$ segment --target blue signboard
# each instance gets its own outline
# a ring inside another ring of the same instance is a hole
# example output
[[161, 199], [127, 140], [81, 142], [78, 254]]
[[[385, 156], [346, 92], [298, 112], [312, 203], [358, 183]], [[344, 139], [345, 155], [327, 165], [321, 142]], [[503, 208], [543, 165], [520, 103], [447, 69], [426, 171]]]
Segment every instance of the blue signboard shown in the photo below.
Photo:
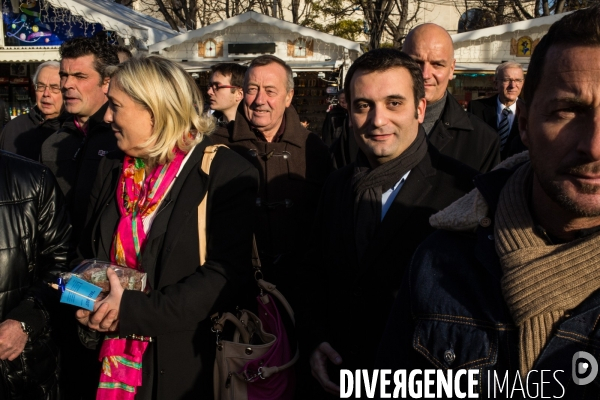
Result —
[[[69, 10], [63, 9], [56, 9], [49, 4], [42, 0], [2, 0], [2, 12], [5, 46], [58, 46], [70, 38], [83, 36], [92, 37], [104, 31], [102, 25], [85, 21], [82, 17], [71, 14]], [[116, 37], [111, 33], [107, 35], [109, 42], [116, 42]]]

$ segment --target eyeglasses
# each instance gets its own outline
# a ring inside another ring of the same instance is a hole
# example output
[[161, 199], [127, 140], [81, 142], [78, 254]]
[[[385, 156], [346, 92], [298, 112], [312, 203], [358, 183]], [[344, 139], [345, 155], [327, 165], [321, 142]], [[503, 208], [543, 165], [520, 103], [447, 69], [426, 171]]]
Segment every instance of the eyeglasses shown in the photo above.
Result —
[[61, 89], [59, 85], [48, 85], [50, 86], [43, 84], [36, 84], [35, 87], [35, 91], [41, 93], [45, 92], [46, 88], [48, 88], [51, 93], [56, 94], [60, 93]]
[[501, 80], [501, 82], [508, 84], [509, 83], [518, 84], [522, 84], [524, 81], [524, 79], [514, 79], [506, 78]]
[[212, 88], [214, 92], [216, 92], [220, 89], [229, 88], [242, 88], [238, 86], [225, 85], [221, 85], [221, 86], [217, 83], [210, 83], [208, 88]]

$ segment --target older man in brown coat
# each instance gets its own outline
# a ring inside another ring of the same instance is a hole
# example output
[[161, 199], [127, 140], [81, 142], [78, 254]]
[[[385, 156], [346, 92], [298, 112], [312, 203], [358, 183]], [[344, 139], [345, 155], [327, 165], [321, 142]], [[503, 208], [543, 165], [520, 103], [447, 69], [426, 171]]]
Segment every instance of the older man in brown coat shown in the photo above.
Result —
[[244, 98], [238, 107], [235, 123], [227, 128], [221, 128], [212, 135], [213, 142], [227, 145], [250, 161], [260, 172], [261, 181], [256, 203], [258, 209], [255, 233], [258, 247], [266, 279], [276, 284], [294, 305], [296, 296], [296, 278], [304, 258], [309, 230], [312, 224], [322, 186], [332, 167], [327, 148], [318, 136], [302, 127], [297, 112], [290, 106], [294, 93], [292, 72], [289, 66], [275, 56], [265, 55], [252, 60], [244, 80]]

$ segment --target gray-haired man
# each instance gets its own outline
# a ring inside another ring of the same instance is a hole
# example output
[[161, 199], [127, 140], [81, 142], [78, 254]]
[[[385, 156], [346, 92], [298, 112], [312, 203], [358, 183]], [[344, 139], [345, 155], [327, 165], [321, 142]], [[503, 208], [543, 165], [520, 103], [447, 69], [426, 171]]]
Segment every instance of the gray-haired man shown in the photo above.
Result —
[[517, 103], [524, 81], [524, 72], [520, 63], [509, 61], [501, 64], [496, 68], [494, 81], [498, 92], [496, 95], [486, 98], [474, 100], [470, 102], [468, 111], [485, 121], [489, 125], [498, 132], [500, 143], [501, 159], [505, 159], [509, 156], [521, 151], [525, 150], [519, 136], [516, 114], [517, 108]]
[[251, 162], [261, 173], [261, 182], [256, 202], [257, 208], [255, 229], [256, 241], [266, 276], [281, 289], [293, 306], [301, 290], [297, 283], [297, 276], [304, 267], [303, 261], [310, 236], [310, 229], [316, 210], [321, 188], [331, 169], [331, 163], [328, 149], [318, 136], [305, 129], [300, 123], [299, 116], [291, 104], [294, 93], [293, 71], [285, 62], [275, 56], [263, 55], [253, 60], [246, 73], [243, 85], [244, 97], [237, 109], [234, 123], [217, 130], [211, 137], [214, 142], [225, 144]]
[[35, 90], [36, 104], [28, 114], [24, 114], [8, 122], [0, 135], [0, 149], [5, 150], [38, 161], [40, 157], [40, 150], [43, 142], [60, 127], [61, 121], [60, 117], [63, 107], [63, 100], [60, 85], [60, 78], [59, 74], [60, 64], [56, 61], [49, 61], [40, 64], [35, 73], [33, 79]]

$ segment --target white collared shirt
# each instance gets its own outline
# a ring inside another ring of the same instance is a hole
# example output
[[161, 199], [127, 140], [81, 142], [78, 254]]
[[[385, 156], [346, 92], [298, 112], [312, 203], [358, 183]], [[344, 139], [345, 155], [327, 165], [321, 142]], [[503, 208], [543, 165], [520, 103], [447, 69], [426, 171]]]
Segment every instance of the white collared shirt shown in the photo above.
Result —
[[394, 186], [386, 191], [387, 192], [382, 193], [382, 210], [381, 220], [383, 220], [386, 214], [400, 190], [405, 182], [407, 178], [411, 171], [408, 171]]

